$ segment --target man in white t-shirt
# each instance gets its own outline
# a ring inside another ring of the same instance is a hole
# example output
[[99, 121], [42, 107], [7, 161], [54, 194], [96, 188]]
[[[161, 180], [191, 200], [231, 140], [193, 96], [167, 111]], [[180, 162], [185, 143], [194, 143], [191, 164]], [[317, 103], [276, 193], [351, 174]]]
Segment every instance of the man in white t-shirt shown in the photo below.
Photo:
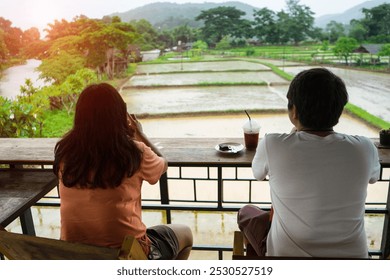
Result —
[[287, 94], [289, 119], [296, 128], [289, 134], [267, 134], [259, 143], [252, 165], [253, 174], [256, 179], [263, 180], [268, 174], [273, 208], [273, 216], [270, 228], [266, 239], [256, 234], [262, 231], [266, 233], [268, 229], [268, 222], [259, 222], [259, 217], [264, 215], [263, 211], [253, 206], [245, 206], [238, 212], [238, 224], [249, 243], [259, 255], [263, 254], [266, 240], [266, 256], [282, 256], [332, 258], [368, 258], [368, 250], [364, 222], [365, 203], [368, 183], [374, 183], [379, 179], [380, 167], [377, 149], [367, 137], [347, 135], [335, 132], [333, 128], [337, 123], [345, 105], [348, 101], [348, 95], [344, 82], [331, 72], [323, 68], [316, 68], [301, 72], [292, 81]]

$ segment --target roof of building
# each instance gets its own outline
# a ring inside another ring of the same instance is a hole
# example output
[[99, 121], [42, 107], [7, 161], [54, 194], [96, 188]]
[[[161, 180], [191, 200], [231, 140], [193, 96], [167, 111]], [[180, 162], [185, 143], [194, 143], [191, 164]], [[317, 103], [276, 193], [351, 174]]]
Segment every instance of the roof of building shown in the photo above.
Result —
[[363, 53], [378, 54], [378, 53], [381, 49], [383, 45], [384, 44], [363, 44], [358, 47], [358, 48], [353, 51], [355, 53]]

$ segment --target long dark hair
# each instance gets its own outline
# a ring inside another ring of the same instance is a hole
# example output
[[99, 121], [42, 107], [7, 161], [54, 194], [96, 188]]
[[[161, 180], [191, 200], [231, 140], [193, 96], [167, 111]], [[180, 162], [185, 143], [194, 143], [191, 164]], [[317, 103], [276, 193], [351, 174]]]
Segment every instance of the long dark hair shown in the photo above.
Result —
[[127, 121], [127, 110], [126, 105], [117, 90], [109, 84], [103, 83], [89, 86], [82, 91], [77, 102], [73, 128], [55, 145], [55, 158], [53, 168], [55, 174], [61, 178], [65, 186], [70, 187], [77, 185], [83, 188], [107, 188], [119, 186], [125, 176], [130, 177], [139, 169], [142, 157], [142, 153], [132, 139], [134, 138], [134, 130], [131, 129]]

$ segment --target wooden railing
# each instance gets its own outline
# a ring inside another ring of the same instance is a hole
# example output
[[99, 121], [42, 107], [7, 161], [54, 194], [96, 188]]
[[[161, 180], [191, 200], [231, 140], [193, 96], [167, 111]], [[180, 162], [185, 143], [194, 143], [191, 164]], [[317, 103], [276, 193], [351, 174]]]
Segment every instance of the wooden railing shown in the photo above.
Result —
[[[267, 181], [257, 181], [253, 178], [250, 167], [254, 152], [243, 151], [237, 155], [221, 155], [213, 147], [219, 143], [232, 140], [240, 143], [241, 139], [205, 139], [201, 138], [195, 139], [153, 139], [154, 143], [159, 147], [169, 163], [169, 171], [160, 178], [159, 188], [143, 193], [143, 208], [145, 212], [152, 211], [159, 211], [164, 218], [166, 223], [176, 222], [176, 218], [184, 213], [191, 213], [187, 216], [210, 213], [218, 213], [222, 216], [229, 212], [231, 220], [229, 223], [235, 223], [235, 214], [239, 208], [248, 203], [255, 204], [265, 209], [270, 209], [271, 202], [268, 196], [269, 190]], [[368, 199], [366, 205], [366, 215], [368, 220], [373, 215], [380, 220], [382, 231], [376, 234], [380, 235], [379, 244], [370, 249], [370, 254], [375, 258], [387, 258], [390, 254], [390, 225], [389, 221], [390, 205], [390, 151], [386, 150], [379, 150], [382, 168], [380, 181], [373, 185], [369, 185], [369, 193], [371, 188], [375, 188], [376, 193], [378, 189], [384, 194], [378, 199]], [[224, 259], [224, 253], [232, 251], [233, 236], [234, 228], [230, 231], [225, 233], [227, 242], [220, 244], [213, 244], [204, 239], [195, 238], [194, 250], [218, 252], [218, 259]], [[52, 146], [55, 141], [49, 139], [40, 144], [42, 148], [38, 148], [42, 158], [47, 158], [42, 163], [44, 168], [51, 168], [47, 155], [42, 155], [43, 151]], [[56, 195], [47, 196], [36, 204], [39, 206], [59, 206], [60, 198]], [[19, 145], [19, 154], [13, 157], [19, 157], [14, 164], [26, 164], [27, 160], [20, 158], [20, 153], [24, 146], [29, 150], [29, 157], [34, 159], [37, 155], [31, 155], [31, 146], [26, 142], [20, 142], [13, 145]], [[209, 220], [211, 227], [217, 232], [221, 230], [213, 220]], [[152, 189], [145, 186], [143, 190]], [[0, 139], [0, 153], [2, 144]]]

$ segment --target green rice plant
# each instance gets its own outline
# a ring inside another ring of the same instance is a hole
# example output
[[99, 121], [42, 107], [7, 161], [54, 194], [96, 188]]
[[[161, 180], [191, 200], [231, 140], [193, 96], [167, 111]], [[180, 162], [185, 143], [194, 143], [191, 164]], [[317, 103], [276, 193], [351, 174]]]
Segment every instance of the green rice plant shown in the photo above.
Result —
[[195, 85], [198, 86], [266, 86], [267, 84], [266, 82], [262, 81], [260, 82], [201, 82]]
[[345, 106], [345, 110], [355, 116], [365, 121], [371, 125], [379, 129], [386, 129], [390, 127], [390, 123], [384, 120], [369, 113], [363, 109], [350, 103], [349, 103]]

